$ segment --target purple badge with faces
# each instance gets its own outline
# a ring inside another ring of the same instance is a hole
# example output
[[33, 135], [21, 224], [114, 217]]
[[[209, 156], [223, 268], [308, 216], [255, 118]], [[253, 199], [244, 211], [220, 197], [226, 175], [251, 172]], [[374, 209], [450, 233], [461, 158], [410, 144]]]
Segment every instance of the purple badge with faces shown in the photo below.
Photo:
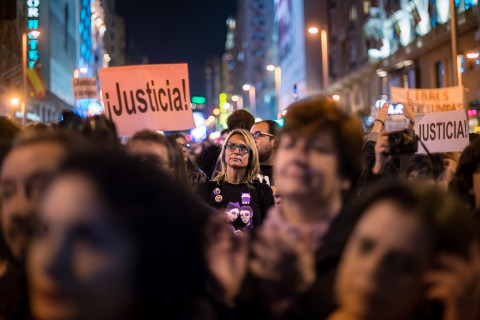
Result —
[[242, 204], [249, 204], [250, 202], [250, 193], [242, 193], [241, 197], [242, 199]]

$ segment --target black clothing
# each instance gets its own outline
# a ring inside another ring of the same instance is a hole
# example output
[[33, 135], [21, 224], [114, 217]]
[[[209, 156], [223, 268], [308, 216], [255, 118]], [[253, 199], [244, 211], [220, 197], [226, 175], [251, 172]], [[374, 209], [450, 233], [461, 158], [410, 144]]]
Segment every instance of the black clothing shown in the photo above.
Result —
[[5, 274], [0, 277], [0, 319], [11, 320], [21, 320], [30, 319], [27, 295], [26, 289], [25, 278], [19, 268], [9, 262]]
[[201, 184], [209, 180], [207, 176], [201, 169], [194, 165], [191, 161], [187, 161], [186, 164], [187, 172], [189, 183], [193, 191], [196, 191]]
[[[330, 313], [337, 309], [337, 304], [334, 295], [334, 282], [337, 270], [343, 250], [357, 220], [350, 210], [345, 207], [332, 222], [328, 231], [323, 238], [322, 243], [315, 253], [316, 263], [316, 278], [315, 282], [309, 290], [297, 298], [290, 307], [282, 319], [317, 320], [326, 319]], [[231, 308], [225, 307], [218, 309], [219, 319], [243, 320], [253, 317], [259, 319], [268, 319], [269, 315], [267, 311], [264, 307], [265, 300], [262, 287], [262, 282], [249, 272], [238, 297], [236, 307]]]
[[[209, 181], [199, 186], [198, 192], [199, 196], [211, 206], [217, 209], [224, 210], [227, 217], [231, 223], [235, 231], [250, 230], [255, 226], [260, 225], [266, 215], [267, 210], [274, 204], [272, 189], [266, 184], [255, 181], [253, 185], [255, 188], [250, 188], [245, 184], [231, 184], [227, 182], [220, 185], [215, 181]], [[250, 221], [245, 223], [242, 219], [241, 214], [250, 214]]]
[[271, 186], [275, 186], [273, 175], [273, 166], [269, 165], [260, 165], [260, 172], [258, 176], [259, 181], [263, 183], [265, 183]]

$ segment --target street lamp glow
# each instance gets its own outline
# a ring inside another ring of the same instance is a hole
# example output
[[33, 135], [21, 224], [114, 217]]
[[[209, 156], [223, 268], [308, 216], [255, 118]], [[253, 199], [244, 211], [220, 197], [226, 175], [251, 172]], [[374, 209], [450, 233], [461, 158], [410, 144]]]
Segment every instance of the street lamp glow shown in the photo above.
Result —
[[19, 98], [12, 98], [11, 97], [10, 102], [13, 106], [18, 106], [20, 102]]
[[244, 91], [249, 91], [251, 89], [251, 85], [249, 84], [244, 84], [242, 87]]
[[275, 66], [271, 64], [266, 66], [266, 70], [270, 71], [274, 71], [275, 70]]
[[86, 67], [83, 67], [79, 68], [79, 71], [84, 74], [86, 74], [88, 72], [88, 68]]
[[338, 94], [334, 94], [332, 97], [333, 101], [339, 101], [340, 100], [340, 96]]
[[239, 96], [237, 95], [233, 95], [231, 98], [231, 99], [233, 102], [237, 102], [239, 100]]
[[309, 27], [308, 30], [309, 33], [312, 34], [318, 34], [319, 30], [317, 27]]
[[470, 53], [466, 53], [466, 57], [470, 59], [477, 59], [480, 55], [480, 53], [478, 52], [468, 52]]
[[30, 34], [33, 38], [34, 39], [38, 38], [40, 34], [40, 31], [36, 30], [34, 30], [30, 32]]

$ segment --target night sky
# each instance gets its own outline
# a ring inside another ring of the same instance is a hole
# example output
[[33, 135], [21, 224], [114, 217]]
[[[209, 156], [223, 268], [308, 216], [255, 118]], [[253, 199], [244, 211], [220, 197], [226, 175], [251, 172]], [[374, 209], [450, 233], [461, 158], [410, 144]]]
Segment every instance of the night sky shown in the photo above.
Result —
[[215, 55], [220, 56], [224, 51], [226, 36], [226, 19], [230, 16], [235, 16], [236, 8], [236, 0], [117, 0], [117, 14], [125, 18], [127, 49], [127, 64], [139, 64], [145, 56], [150, 64], [177, 63], [188, 63], [191, 95], [205, 95], [204, 72], [205, 61], [208, 55]]

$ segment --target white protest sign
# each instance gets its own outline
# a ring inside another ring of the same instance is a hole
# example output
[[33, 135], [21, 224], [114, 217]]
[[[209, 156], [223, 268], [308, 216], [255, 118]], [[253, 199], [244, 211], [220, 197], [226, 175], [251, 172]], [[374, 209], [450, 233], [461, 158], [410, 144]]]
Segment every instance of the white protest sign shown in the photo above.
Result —
[[168, 131], [184, 130], [194, 128], [195, 125], [191, 108], [187, 64], [166, 64], [164, 65], [145, 65], [105, 68], [99, 69], [99, 74], [106, 116], [115, 122], [119, 135], [131, 135], [140, 130], [144, 129]]
[[97, 81], [95, 77], [86, 77], [82, 78], [72, 78], [72, 85], [74, 97], [75, 100], [79, 99], [90, 98], [98, 98]]
[[[415, 116], [415, 133], [424, 144], [430, 153], [439, 152], [446, 152], [463, 151], [465, 147], [469, 144], [469, 133], [465, 110], [460, 110], [456, 111], [439, 112], [420, 114]], [[426, 153], [420, 142], [418, 148], [418, 153]]]
[[392, 103], [407, 102], [412, 108], [415, 114], [421, 113], [436, 112], [462, 110], [464, 109], [464, 90], [463, 86], [458, 86], [456, 87], [452, 87], [432, 89], [410, 89], [395, 87], [391, 87], [391, 99]]

